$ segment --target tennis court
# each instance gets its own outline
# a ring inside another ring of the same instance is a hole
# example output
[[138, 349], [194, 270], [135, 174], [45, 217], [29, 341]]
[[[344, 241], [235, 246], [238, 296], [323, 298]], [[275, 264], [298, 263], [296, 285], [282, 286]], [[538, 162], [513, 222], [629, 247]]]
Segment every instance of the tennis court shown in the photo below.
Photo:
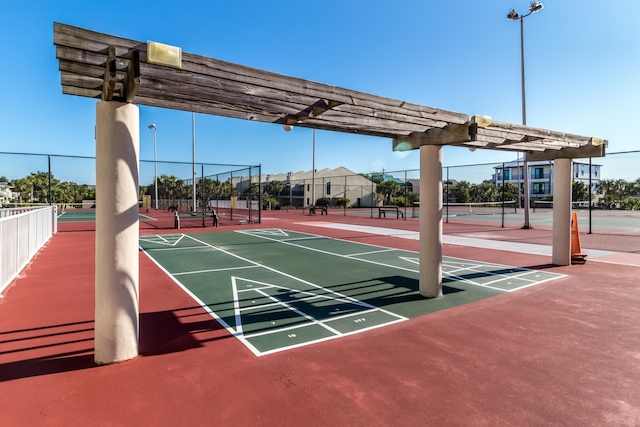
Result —
[[418, 294], [419, 254], [414, 252], [335, 239], [318, 235], [269, 228], [218, 233], [152, 235], [140, 237], [140, 245], [147, 255], [230, 332], [258, 356], [355, 334], [390, 325], [421, 315], [527, 287], [558, 278], [562, 275], [523, 268], [445, 257], [443, 261], [443, 290], [446, 298], [426, 299]]
[[[74, 206], [70, 207], [64, 206], [58, 210], [57, 219], [60, 222], [96, 222], [96, 211], [95, 206], [84, 207], [80, 206]], [[139, 220], [144, 221], [155, 220], [151, 217], [143, 214], [139, 214]]]

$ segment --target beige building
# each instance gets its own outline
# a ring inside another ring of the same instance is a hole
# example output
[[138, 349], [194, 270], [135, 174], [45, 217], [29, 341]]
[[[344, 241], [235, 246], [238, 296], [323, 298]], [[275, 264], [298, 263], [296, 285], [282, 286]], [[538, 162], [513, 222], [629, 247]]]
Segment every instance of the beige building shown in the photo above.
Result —
[[[315, 171], [315, 175], [310, 171], [304, 171], [263, 175], [261, 185], [273, 181], [281, 181], [285, 188], [279, 195], [274, 195], [278, 200], [280, 206], [304, 207], [314, 205], [317, 200], [323, 198], [329, 198], [331, 206], [336, 206], [339, 198], [348, 198], [348, 207], [367, 207], [376, 206], [376, 199], [375, 195], [376, 185], [370, 180], [344, 167], [333, 169], [327, 168]], [[249, 184], [249, 177], [241, 177], [235, 182], [236, 187], [241, 194]], [[259, 180], [257, 176], [251, 178], [251, 182], [255, 183]]]
[[276, 180], [283, 182], [285, 188], [278, 198], [280, 206], [287, 206], [300, 207], [312, 205], [320, 198], [329, 198], [331, 206], [336, 206], [338, 199], [345, 198], [349, 199], [347, 207], [368, 207], [375, 206], [376, 202], [375, 194], [376, 186], [372, 181], [344, 167], [333, 169], [327, 168], [315, 171], [315, 177], [312, 171], [303, 171], [283, 174], [267, 175], [264, 182]]

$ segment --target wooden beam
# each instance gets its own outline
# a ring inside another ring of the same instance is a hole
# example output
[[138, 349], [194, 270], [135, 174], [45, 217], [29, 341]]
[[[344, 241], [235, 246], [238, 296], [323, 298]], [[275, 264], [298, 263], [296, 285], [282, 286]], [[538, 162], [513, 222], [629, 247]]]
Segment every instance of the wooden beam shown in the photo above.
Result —
[[[520, 135], [564, 142], [568, 144], [573, 143], [580, 145], [588, 145], [590, 138], [586, 137], [533, 127], [517, 124], [498, 121], [492, 121], [487, 129], [502, 131], [509, 133], [514, 133]], [[517, 136], [515, 139], [520, 139]]]
[[[367, 108], [406, 116], [408, 121], [414, 118], [457, 123], [463, 123], [467, 116], [462, 114], [381, 97], [287, 76], [255, 69], [183, 52], [183, 70], [189, 74], [214, 77], [256, 87], [276, 89], [317, 99], [327, 99], [347, 105]], [[117, 54], [124, 55], [135, 47], [140, 49], [142, 62], [146, 62], [146, 45], [130, 40], [56, 23], [54, 27], [54, 43], [58, 46], [63, 46], [75, 49], [99, 52], [110, 44], [116, 46]]]
[[533, 161], [552, 160], [560, 158], [572, 159], [577, 158], [604, 157], [608, 143], [607, 141], [596, 138], [591, 138], [597, 142], [592, 141], [587, 145], [582, 146], [578, 148], [572, 147], [563, 148], [559, 150], [547, 150], [542, 152], [530, 153], [529, 152], [525, 153], [525, 161]]
[[123, 82], [123, 94], [124, 98], [127, 103], [132, 103], [140, 85], [140, 72], [139, 51], [134, 50], [131, 55], [128, 66], [127, 71], [125, 78]]
[[[468, 115], [400, 101], [248, 67], [183, 52], [183, 69], [179, 70], [147, 63], [145, 43], [61, 24], [54, 22], [54, 42], [62, 76], [63, 92], [81, 96], [96, 97], [111, 100], [119, 93], [124, 100], [146, 105], [275, 123], [289, 124], [311, 128], [394, 138], [394, 145], [415, 148], [425, 144], [467, 146], [492, 149], [535, 151], [564, 151], [564, 155], [570, 155], [604, 151], [587, 147], [599, 147], [595, 139], [493, 120], [489, 117]], [[124, 59], [139, 55], [137, 61]]]
[[116, 82], [116, 60], [115, 47], [111, 45], [108, 46], [107, 57], [105, 64], [105, 68], [104, 72], [102, 94], [102, 100], [107, 101], [111, 101], [113, 98], [114, 90]]

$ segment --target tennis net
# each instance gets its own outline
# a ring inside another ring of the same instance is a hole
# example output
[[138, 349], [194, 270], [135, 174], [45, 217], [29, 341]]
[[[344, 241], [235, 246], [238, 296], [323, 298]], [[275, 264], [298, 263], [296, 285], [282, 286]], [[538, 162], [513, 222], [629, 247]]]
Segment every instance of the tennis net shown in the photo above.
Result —
[[[541, 201], [535, 200], [531, 202], [531, 205], [533, 212], [540, 211], [544, 212], [546, 210], [552, 210], [554, 205], [554, 201]], [[570, 203], [572, 204], [572, 209], [589, 209], [589, 201], [574, 201]]]
[[466, 215], [499, 215], [503, 213], [517, 213], [517, 208], [516, 201], [505, 201], [503, 202], [483, 202], [461, 203], [446, 203], [442, 206], [445, 213], [451, 216], [453, 215], [457, 216]]

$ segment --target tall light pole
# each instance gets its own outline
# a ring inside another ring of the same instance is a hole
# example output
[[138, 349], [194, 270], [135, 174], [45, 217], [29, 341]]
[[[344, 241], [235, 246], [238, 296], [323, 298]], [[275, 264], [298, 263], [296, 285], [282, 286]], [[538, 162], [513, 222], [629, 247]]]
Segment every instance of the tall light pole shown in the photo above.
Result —
[[[312, 165], [312, 179], [311, 198], [311, 202], [310, 206], [315, 206], [315, 166], [316, 144], [316, 130], [317, 129], [313, 128], [313, 142]], [[288, 124], [283, 124], [282, 127], [287, 133], [293, 129], [293, 126]]]
[[154, 179], [155, 201], [155, 208], [157, 211], [158, 207], [158, 197], [157, 176], [157, 165], [156, 132], [157, 128], [155, 124], [150, 124], [152, 125], [147, 126], [154, 131], [154, 174], [155, 178]]
[[196, 183], [195, 160], [195, 114], [196, 113], [192, 112], [192, 176], [193, 180], [192, 191], [192, 198], [193, 210], [197, 212], [196, 203]]
[[314, 127], [313, 132], [313, 145], [312, 166], [312, 188], [311, 195], [312, 201], [312, 206], [315, 206], [315, 200], [316, 202], [315, 195], [315, 166], [316, 144], [316, 130]]
[[[509, 20], [520, 20], [520, 36], [521, 58], [521, 79], [522, 101], [522, 124], [526, 126], [526, 106], [525, 83], [524, 43], [524, 31], [523, 20], [528, 16], [543, 9], [543, 3], [535, 1], [530, 4], [529, 11], [527, 14], [521, 15], [513, 9], [506, 15]], [[524, 175], [524, 222], [523, 229], [528, 229], [532, 228], [530, 224], [530, 208], [529, 210], [530, 201], [529, 178], [528, 163], [525, 155], [525, 159], [523, 163]]]

